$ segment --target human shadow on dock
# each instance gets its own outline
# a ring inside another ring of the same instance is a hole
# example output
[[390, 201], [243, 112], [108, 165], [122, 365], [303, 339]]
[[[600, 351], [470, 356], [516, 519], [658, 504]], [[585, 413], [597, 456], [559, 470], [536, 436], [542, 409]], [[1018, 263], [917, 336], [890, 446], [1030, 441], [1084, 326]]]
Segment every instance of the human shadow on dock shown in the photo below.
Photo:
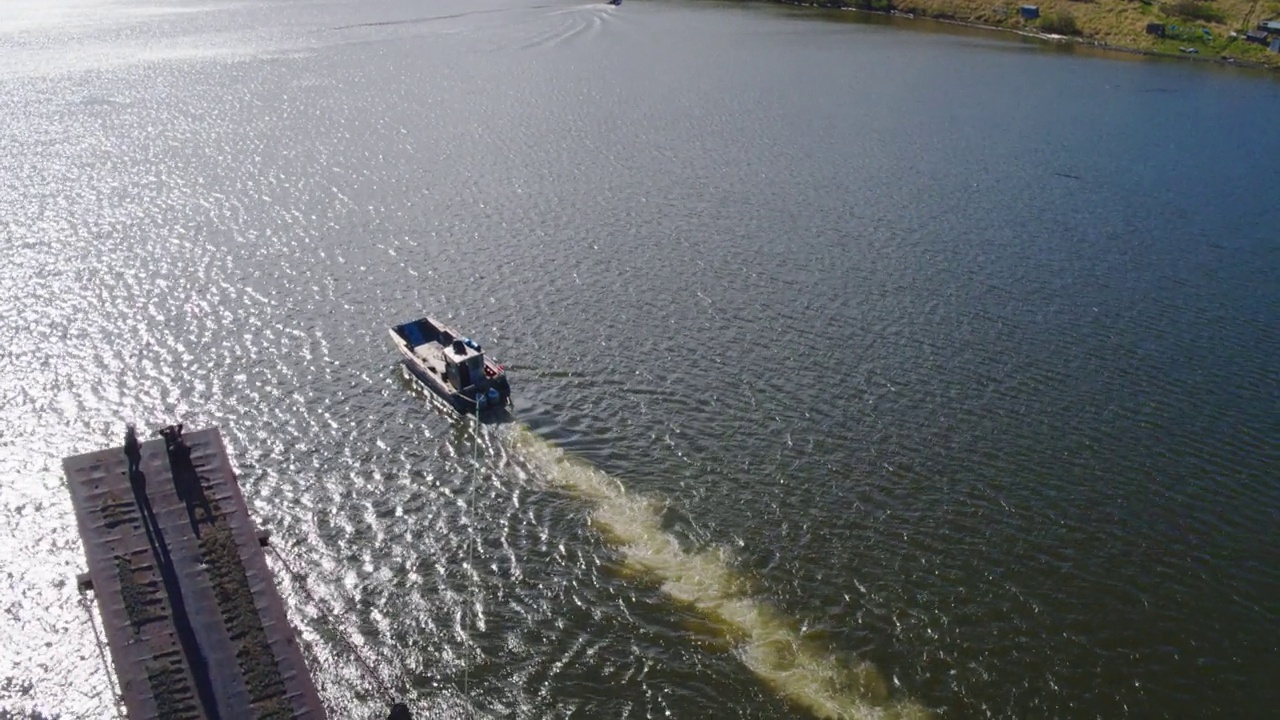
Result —
[[167, 563], [168, 553], [159, 525], [146, 490], [146, 476], [140, 467], [141, 455], [140, 444], [137, 438], [134, 425], [127, 425], [124, 450], [128, 461], [128, 477], [135, 501], [142, 514], [143, 526], [155, 559], [159, 563], [163, 558]]
[[[182, 437], [182, 424], [162, 428], [159, 432], [165, 439], [168, 457], [176, 493], [179, 499], [183, 501], [193, 533], [199, 539], [201, 525], [213, 525], [215, 520], [212, 506], [205, 493], [202, 481], [195, 468], [191, 458], [191, 450]], [[197, 517], [196, 509], [201, 511], [203, 517]]]
[[200, 647], [188, 614], [175, 566], [160, 524], [155, 514], [146, 490], [147, 479], [141, 468], [141, 451], [134, 427], [129, 425], [126, 432], [125, 453], [129, 463], [129, 479], [135, 500], [142, 514], [143, 525], [156, 567], [160, 572], [162, 584], [170, 605], [172, 622], [182, 653], [190, 670], [198, 699], [207, 717], [213, 720], [221, 720], [206, 659]]

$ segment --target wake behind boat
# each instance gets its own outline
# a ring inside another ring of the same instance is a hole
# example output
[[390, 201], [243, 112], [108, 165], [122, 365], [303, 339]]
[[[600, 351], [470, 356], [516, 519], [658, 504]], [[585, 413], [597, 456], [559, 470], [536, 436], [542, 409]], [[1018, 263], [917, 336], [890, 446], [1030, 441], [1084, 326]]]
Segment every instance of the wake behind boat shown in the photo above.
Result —
[[461, 413], [481, 412], [501, 410], [511, 403], [509, 384], [503, 367], [486, 356], [481, 346], [450, 327], [428, 317], [393, 326], [390, 330], [391, 339], [405, 359], [406, 366], [417, 379]]

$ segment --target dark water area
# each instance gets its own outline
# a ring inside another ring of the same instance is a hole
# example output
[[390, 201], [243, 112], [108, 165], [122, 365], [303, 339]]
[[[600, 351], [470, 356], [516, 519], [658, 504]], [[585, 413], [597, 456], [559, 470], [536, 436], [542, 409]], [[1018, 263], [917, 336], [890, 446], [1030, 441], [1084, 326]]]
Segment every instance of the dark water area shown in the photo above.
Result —
[[[125, 422], [221, 426], [252, 510], [286, 560], [270, 559], [332, 718], [383, 718], [390, 690], [424, 717], [826, 718], [1275, 717], [1280, 671], [1280, 249], [1280, 83], [1264, 73], [1060, 49], [965, 29], [767, 6], [630, 0], [621, 7], [577, 3], [342, 2], [175, 3], [23, 0], [0, 28], [0, 716], [114, 718], [111, 684], [74, 579], [84, 562], [59, 459], [121, 442]], [[429, 312], [467, 330], [510, 369], [519, 422], [480, 428], [442, 411], [399, 368], [385, 328]]]

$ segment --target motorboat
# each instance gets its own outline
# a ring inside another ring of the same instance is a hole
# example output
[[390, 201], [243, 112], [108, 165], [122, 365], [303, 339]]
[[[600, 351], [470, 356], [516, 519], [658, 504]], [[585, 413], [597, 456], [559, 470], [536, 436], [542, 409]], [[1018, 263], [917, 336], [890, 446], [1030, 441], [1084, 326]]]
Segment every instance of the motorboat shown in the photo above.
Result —
[[462, 414], [502, 410], [511, 404], [511, 393], [505, 369], [486, 355], [479, 343], [429, 316], [391, 327], [390, 334], [393, 342], [405, 360], [406, 368], [425, 386]]

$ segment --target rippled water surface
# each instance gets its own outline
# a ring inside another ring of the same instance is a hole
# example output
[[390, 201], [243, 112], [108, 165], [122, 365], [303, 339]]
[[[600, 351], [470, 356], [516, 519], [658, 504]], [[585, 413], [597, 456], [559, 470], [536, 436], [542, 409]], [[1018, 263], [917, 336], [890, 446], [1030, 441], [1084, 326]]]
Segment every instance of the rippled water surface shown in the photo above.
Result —
[[[1280, 82], [1234, 70], [1060, 52], [974, 33], [915, 33], [916, 25], [758, 6], [630, 0], [622, 6], [505, 0], [201, 2], [18, 1], [0, 26], [0, 717], [113, 718], [112, 683], [74, 577], [84, 562], [59, 459], [119, 442], [125, 422], [221, 426], [254, 514], [275, 536], [272, 563], [332, 718], [378, 718], [394, 695], [426, 717], [614, 718], [1127, 717], [1269, 717], [1280, 704], [1280, 489], [1280, 164]], [[480, 428], [444, 412], [404, 376], [385, 338], [387, 325], [430, 312], [469, 331], [511, 368], [519, 422]]]

